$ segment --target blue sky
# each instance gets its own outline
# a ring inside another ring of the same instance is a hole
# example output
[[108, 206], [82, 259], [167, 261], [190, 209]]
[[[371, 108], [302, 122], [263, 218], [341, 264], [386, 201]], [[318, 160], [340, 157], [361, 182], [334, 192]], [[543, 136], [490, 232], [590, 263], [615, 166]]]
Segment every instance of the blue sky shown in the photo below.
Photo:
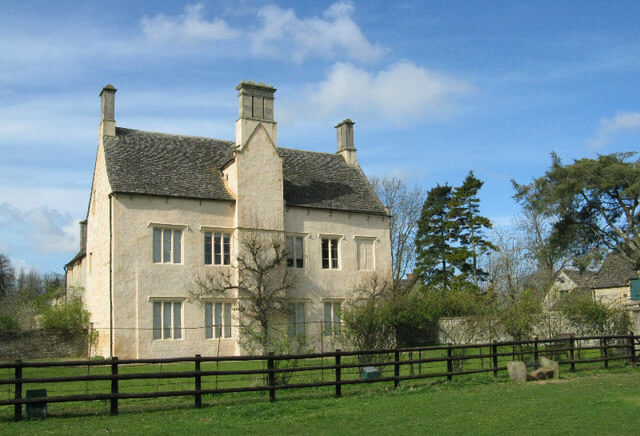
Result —
[[512, 198], [511, 178], [523, 182], [542, 174], [550, 163], [549, 153], [556, 151], [565, 161], [605, 153], [637, 150], [640, 137], [640, 2], [527, 1], [483, 2], [470, 1], [322, 2], [116, 2], [1, 2], [0, 20], [0, 252], [9, 256], [17, 266], [59, 271], [78, 249], [77, 223], [86, 212], [97, 141], [99, 110], [98, 92], [107, 82], [116, 85], [116, 123], [122, 127], [233, 139], [237, 108], [236, 85], [242, 79], [271, 83], [277, 88], [275, 109], [280, 146], [332, 152], [336, 149], [334, 125], [348, 116], [354, 120], [359, 161], [368, 175], [395, 175], [428, 189], [438, 183], [459, 184], [470, 169], [486, 183], [481, 193], [483, 213], [504, 226], [520, 211]]

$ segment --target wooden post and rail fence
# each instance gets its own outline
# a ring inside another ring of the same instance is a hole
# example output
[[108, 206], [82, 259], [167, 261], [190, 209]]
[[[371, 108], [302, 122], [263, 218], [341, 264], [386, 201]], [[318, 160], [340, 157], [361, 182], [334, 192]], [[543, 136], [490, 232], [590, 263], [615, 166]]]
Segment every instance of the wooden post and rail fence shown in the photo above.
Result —
[[[611, 361], [626, 360], [632, 364], [636, 362], [636, 345], [640, 345], [640, 337], [631, 333], [627, 335], [569, 337], [461, 345], [445, 345], [377, 350], [337, 351], [291, 355], [243, 356], [224, 356], [212, 357], [197, 355], [191, 357], [140, 359], [121, 359], [59, 361], [43, 362], [39, 361], [0, 363], [0, 371], [4, 369], [13, 370], [13, 378], [0, 379], [0, 385], [13, 385], [13, 398], [0, 399], [0, 406], [14, 406], [14, 419], [21, 420], [23, 404], [38, 403], [82, 402], [101, 400], [110, 402], [110, 414], [119, 414], [119, 400], [147, 398], [193, 396], [195, 407], [202, 408], [202, 396], [244, 392], [268, 391], [270, 401], [275, 401], [277, 390], [334, 387], [336, 397], [342, 396], [342, 386], [366, 383], [393, 382], [397, 388], [401, 381], [446, 377], [449, 381], [456, 377], [481, 373], [493, 373], [494, 377], [506, 369], [506, 360], [512, 359], [514, 346], [520, 347], [520, 356], [530, 356], [537, 361], [540, 356], [555, 357], [561, 365], [569, 365], [571, 371], [576, 371], [576, 364], [602, 362], [606, 369]], [[29, 398], [23, 396], [24, 385], [34, 384], [51, 386], [56, 383], [106, 381], [110, 382], [110, 391], [106, 392]], [[131, 380], [189, 379], [193, 379], [193, 389], [137, 392], [124, 392], [119, 382]], [[38, 377], [26, 377], [25, 370], [61, 367], [111, 367], [108, 373]], [[265, 377], [260, 385], [219, 387], [204, 389], [203, 384], [207, 377], [226, 377], [255, 375]], [[280, 382], [277, 376], [333, 369], [335, 376], [332, 380], [316, 379], [298, 383]], [[191, 362], [194, 370], [152, 372], [130, 372], [142, 364], [182, 364]], [[262, 368], [204, 370], [203, 365], [213, 362], [262, 362]], [[345, 378], [345, 370], [357, 371], [366, 366], [374, 366], [380, 370], [382, 376], [372, 379], [361, 378], [357, 375], [353, 378]], [[576, 352], [580, 355], [586, 350], [600, 350], [600, 357], [576, 358]], [[479, 367], [463, 369], [463, 362], [481, 363]], [[316, 364], [319, 359], [332, 358], [333, 364]], [[287, 367], [279, 367], [279, 362], [297, 362]], [[387, 367], [393, 367], [393, 376], [385, 375]], [[429, 365], [436, 370], [429, 372], [422, 369]], [[478, 354], [467, 354], [466, 350], [479, 350]], [[418, 365], [418, 373], [406, 368]], [[490, 357], [490, 366], [485, 367], [484, 361]], [[586, 342], [598, 344], [581, 346]], [[483, 353], [482, 349], [489, 349], [489, 354]], [[406, 374], [402, 374], [402, 368], [407, 369]], [[309, 364], [300, 365], [305, 359]], [[126, 372], [118, 370], [126, 367]]]

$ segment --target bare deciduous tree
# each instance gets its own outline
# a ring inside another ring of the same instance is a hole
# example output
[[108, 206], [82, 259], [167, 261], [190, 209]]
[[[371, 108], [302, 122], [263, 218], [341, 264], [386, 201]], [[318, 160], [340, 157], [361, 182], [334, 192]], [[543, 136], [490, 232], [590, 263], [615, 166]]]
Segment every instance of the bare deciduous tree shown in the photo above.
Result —
[[394, 283], [403, 278], [413, 265], [415, 258], [414, 240], [425, 194], [419, 187], [409, 187], [405, 181], [396, 177], [386, 177], [380, 178], [375, 177], [370, 180], [372, 186], [383, 203], [389, 210], [391, 217], [391, 241], [393, 277]]
[[214, 271], [208, 270], [197, 276], [189, 287], [189, 295], [192, 300], [200, 300], [207, 297], [237, 298], [238, 323], [240, 330], [239, 341], [248, 352], [258, 352], [266, 353], [271, 350], [278, 335], [274, 330], [274, 319], [285, 313], [287, 292], [294, 284], [287, 273], [286, 262], [286, 254], [281, 236], [251, 233], [242, 235], [239, 239], [238, 254], [230, 268]]

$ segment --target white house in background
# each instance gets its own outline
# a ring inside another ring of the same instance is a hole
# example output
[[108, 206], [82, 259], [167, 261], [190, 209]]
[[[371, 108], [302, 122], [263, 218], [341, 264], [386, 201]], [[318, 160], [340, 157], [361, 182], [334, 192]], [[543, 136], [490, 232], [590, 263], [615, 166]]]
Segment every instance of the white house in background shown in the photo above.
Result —
[[331, 349], [333, 326], [339, 321], [340, 308], [356, 284], [373, 273], [391, 277], [390, 217], [359, 166], [354, 145], [353, 122], [346, 120], [337, 125], [337, 153], [322, 153], [278, 147], [273, 87], [244, 81], [238, 85], [239, 107], [235, 141], [141, 131], [116, 126], [114, 114], [115, 88], [109, 84], [101, 90], [101, 118], [98, 148], [86, 221], [80, 222], [81, 250], [66, 267], [67, 286], [84, 287], [84, 301], [99, 337], [95, 354], [134, 358], [204, 354], [234, 355], [244, 353], [239, 344], [234, 299], [213, 299], [196, 302], [187, 299], [186, 284], [204, 270], [232, 271], [239, 238], [246, 232], [264, 232], [285, 237], [289, 254], [287, 267], [296, 280], [287, 297], [292, 311], [288, 320], [312, 339], [318, 349]]

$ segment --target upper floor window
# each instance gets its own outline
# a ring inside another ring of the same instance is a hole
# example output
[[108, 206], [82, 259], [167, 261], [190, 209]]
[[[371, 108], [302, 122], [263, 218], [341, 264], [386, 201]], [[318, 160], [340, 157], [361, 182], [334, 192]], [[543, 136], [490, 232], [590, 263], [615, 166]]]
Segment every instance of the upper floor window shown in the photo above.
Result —
[[304, 264], [303, 257], [303, 238], [298, 236], [287, 236], [286, 239], [287, 261], [287, 267], [303, 268]]
[[305, 334], [305, 325], [306, 321], [305, 316], [305, 303], [289, 303], [287, 307], [288, 317], [288, 333], [290, 337], [294, 337], [301, 334]]
[[359, 270], [371, 271], [375, 269], [374, 254], [374, 238], [367, 238], [357, 237], [355, 238], [357, 249], [357, 266]]
[[182, 230], [176, 229], [153, 227], [153, 263], [181, 263], [182, 239]]
[[230, 233], [214, 232], [205, 232], [204, 237], [204, 263], [210, 265], [230, 265]]
[[182, 337], [181, 333], [182, 325], [182, 303], [174, 301], [153, 301], [153, 340], [166, 339], [179, 339]]
[[205, 336], [207, 339], [214, 338], [231, 338], [231, 303], [217, 303], [207, 302], [205, 305]]
[[338, 239], [322, 238], [322, 269], [339, 269], [339, 260]]

